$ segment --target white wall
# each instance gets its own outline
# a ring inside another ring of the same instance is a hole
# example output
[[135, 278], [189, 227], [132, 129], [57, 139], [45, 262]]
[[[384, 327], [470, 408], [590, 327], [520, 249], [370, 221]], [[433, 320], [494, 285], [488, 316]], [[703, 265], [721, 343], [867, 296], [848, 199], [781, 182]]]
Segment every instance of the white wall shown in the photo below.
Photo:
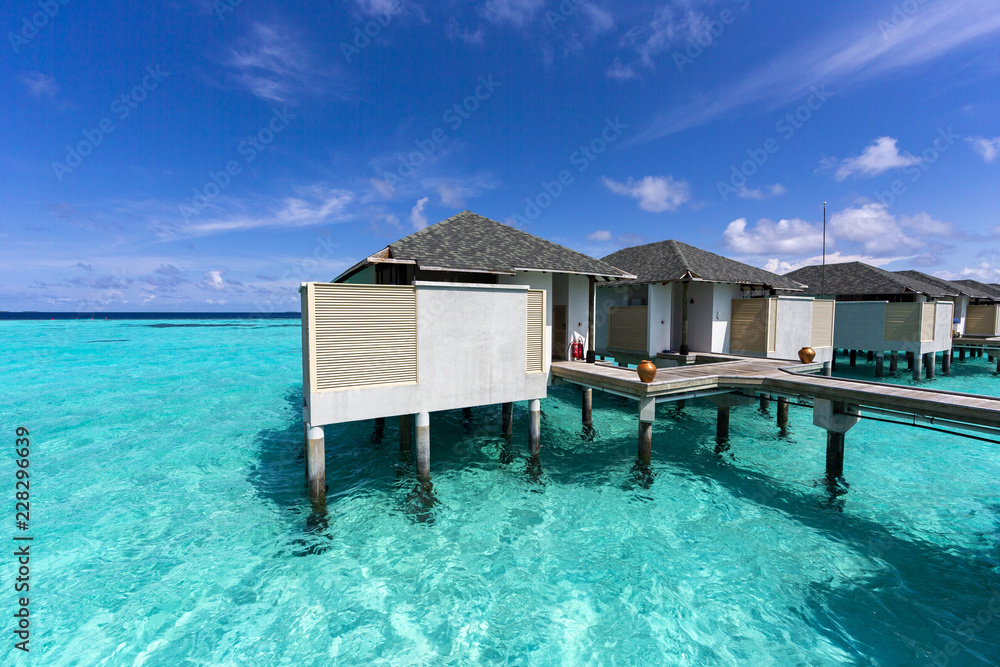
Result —
[[417, 328], [417, 383], [353, 388], [308, 393], [307, 422], [319, 425], [533, 399], [545, 398], [550, 356], [543, 355], [544, 373], [526, 373], [527, 304], [525, 286], [500, 286], [447, 283], [418, 283], [416, 289], [418, 321]]
[[666, 284], [650, 284], [648, 288], [648, 351], [650, 355], [654, 355], [665, 350], [673, 349], [671, 341], [673, 298], [673, 291], [671, 282]]
[[714, 328], [715, 295], [714, 284], [702, 282], [690, 282], [689, 287], [689, 298], [694, 302], [688, 304], [688, 344], [692, 352], [707, 352], [722, 351], [721, 346], [719, 350], [714, 349]]
[[[586, 339], [589, 333], [589, 280], [588, 276], [568, 275], [567, 314], [567, 339], [562, 342], [564, 354], [574, 332], [578, 333]], [[584, 350], [589, 349], [587, 343]]]
[[[775, 351], [768, 354], [769, 357], [781, 359], [798, 360], [798, 351], [805, 347], [812, 347], [812, 324], [814, 300], [812, 297], [783, 297], [777, 299]], [[822, 362], [831, 360], [833, 356], [833, 347], [813, 347], [816, 354], [814, 361]], [[836, 337], [836, 324], [834, 331]]]
[[718, 283], [713, 285], [712, 336], [711, 351], [715, 353], [728, 353], [730, 349], [730, 325], [732, 300], [740, 297], [740, 286], [731, 284]]
[[834, 346], [837, 348], [878, 351], [899, 351], [921, 353], [951, 349], [952, 304], [948, 302], [938, 302], [935, 323], [935, 341], [884, 341], [886, 301], [867, 301], [865, 302], [837, 302], [835, 308]]
[[498, 282], [502, 285], [526, 285], [532, 289], [541, 289], [546, 291], [545, 333], [544, 337], [545, 345], [543, 356], [547, 369], [552, 357], [552, 302], [551, 295], [553, 291], [552, 273], [517, 271], [515, 276], [508, 276], [502, 275], [498, 277]]
[[952, 319], [959, 318], [959, 323], [953, 325], [961, 335], [964, 335], [968, 304], [970, 304], [970, 298], [966, 296], [960, 296], [956, 298], [955, 309], [955, 313]]

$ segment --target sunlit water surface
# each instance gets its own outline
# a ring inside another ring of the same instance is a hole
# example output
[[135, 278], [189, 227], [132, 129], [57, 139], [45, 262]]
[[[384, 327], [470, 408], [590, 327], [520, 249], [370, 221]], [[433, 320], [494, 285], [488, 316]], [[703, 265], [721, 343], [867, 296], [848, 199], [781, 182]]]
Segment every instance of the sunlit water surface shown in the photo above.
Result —
[[[793, 407], [787, 431], [755, 406], [733, 409], [729, 449], [715, 443], [714, 408], [703, 401], [657, 408], [651, 476], [635, 468], [636, 404], [607, 395], [594, 395], [595, 434], [581, 430], [578, 388], [557, 386], [543, 402], [541, 470], [527, 460], [527, 406], [516, 405], [514, 442], [499, 437], [500, 406], [478, 407], [467, 425], [460, 411], [431, 415], [433, 505], [414, 492], [413, 464], [399, 453], [397, 423], [390, 418], [382, 442], [374, 442], [372, 422], [327, 427], [328, 515], [316, 517], [307, 499], [301, 451], [299, 330], [297, 321], [219, 321], [211, 322], [87, 321], [3, 322], [0, 329], [4, 383], [0, 384], [0, 421], [11, 452], [16, 425], [31, 429], [32, 634], [30, 659], [14, 650], [9, 632], [0, 648], [3, 664], [68, 665], [408, 665], [412, 664], [611, 665], [997, 664], [1000, 660], [1000, 573], [998, 547], [1000, 445], [908, 427], [864, 420], [847, 434], [846, 488], [830, 489], [823, 481], [825, 437], [805, 408]], [[985, 358], [955, 363], [953, 374], [924, 385], [998, 395], [1000, 381]], [[837, 374], [872, 380], [871, 365], [848, 369], [845, 359]], [[0, 479], [13, 480], [13, 454], [0, 459]], [[9, 607], [12, 559], [0, 562]]]

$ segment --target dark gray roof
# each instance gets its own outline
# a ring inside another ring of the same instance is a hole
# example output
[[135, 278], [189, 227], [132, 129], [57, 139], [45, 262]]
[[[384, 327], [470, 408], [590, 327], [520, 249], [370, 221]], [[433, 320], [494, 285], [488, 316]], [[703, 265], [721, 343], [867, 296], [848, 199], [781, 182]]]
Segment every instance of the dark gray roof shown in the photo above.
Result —
[[957, 284], [969, 287], [969, 288], [977, 290], [988, 296], [983, 298], [1000, 298], [1000, 285], [984, 283], [979, 281], [968, 279], [953, 281]]
[[[419, 268], [429, 270], [508, 273], [512, 274], [517, 270], [575, 273], [612, 279], [629, 278], [633, 276], [605, 262], [469, 211], [463, 212], [420, 230], [389, 245], [387, 250], [389, 259], [415, 262]], [[367, 264], [363, 262], [337, 278], [341, 280]]]
[[894, 273], [927, 283], [957, 294], [977, 298], [982, 298], [986, 299], [993, 298], [993, 295], [975, 287], [952, 281], [947, 280], [921, 272], [912, 270], [905, 271], [896, 271]]
[[675, 240], [667, 240], [623, 249], [603, 258], [606, 262], [637, 275], [636, 282], [645, 283], [679, 281], [689, 274], [692, 278], [710, 282], [745, 284], [792, 290], [800, 290], [803, 286], [793, 280], [689, 245]]
[[825, 290], [823, 286], [823, 268], [818, 265], [809, 266], [787, 273], [786, 277], [808, 285], [808, 292], [818, 294], [822, 290], [824, 294], [840, 296], [888, 295], [893, 294], [920, 293], [933, 297], [955, 296], [956, 290], [942, 288], [913, 278], [859, 262], [849, 262], [825, 265]]

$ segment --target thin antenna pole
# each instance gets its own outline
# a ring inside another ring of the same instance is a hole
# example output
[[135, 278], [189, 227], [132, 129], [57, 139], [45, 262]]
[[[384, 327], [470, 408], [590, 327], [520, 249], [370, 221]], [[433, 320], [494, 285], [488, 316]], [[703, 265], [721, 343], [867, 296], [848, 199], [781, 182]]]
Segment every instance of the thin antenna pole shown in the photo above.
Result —
[[825, 283], [826, 246], [826, 210], [827, 202], [823, 202], [823, 247], [822, 251], [821, 286], [821, 293], [824, 298], [826, 294]]

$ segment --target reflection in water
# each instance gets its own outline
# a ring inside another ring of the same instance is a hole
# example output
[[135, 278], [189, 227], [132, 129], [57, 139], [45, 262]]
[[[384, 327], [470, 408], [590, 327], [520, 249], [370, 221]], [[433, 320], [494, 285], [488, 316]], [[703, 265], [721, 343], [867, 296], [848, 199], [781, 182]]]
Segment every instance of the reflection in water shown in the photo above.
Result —
[[536, 485], [542, 486], [546, 483], [542, 479], [543, 472], [539, 455], [529, 456], [527, 462], [526, 471], [527, 477], [529, 482]]
[[637, 486], [643, 489], [647, 489], [651, 488], [655, 479], [656, 475], [650, 463], [650, 462], [637, 458], [631, 469], [631, 485]]
[[407, 506], [405, 512], [408, 515], [418, 523], [434, 524], [434, 519], [431, 510], [439, 503], [433, 491], [433, 486], [429, 478], [427, 479], [418, 479], [417, 483], [407, 496], [406, 501]]

